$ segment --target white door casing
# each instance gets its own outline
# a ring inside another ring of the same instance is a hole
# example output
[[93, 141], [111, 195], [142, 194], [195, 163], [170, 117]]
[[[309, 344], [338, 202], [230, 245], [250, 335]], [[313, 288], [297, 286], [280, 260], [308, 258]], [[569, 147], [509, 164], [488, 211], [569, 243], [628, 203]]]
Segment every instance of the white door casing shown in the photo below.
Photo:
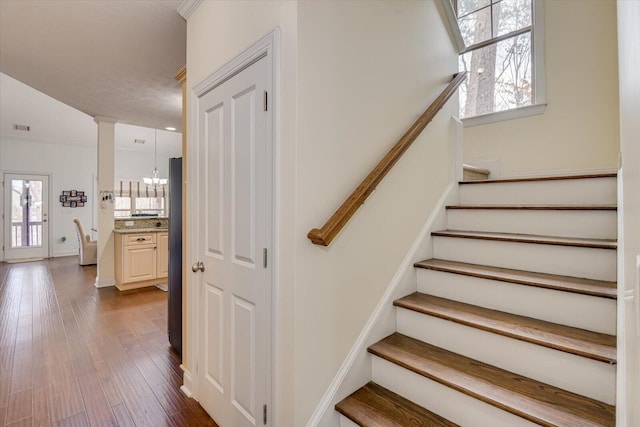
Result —
[[47, 258], [49, 254], [49, 223], [50, 219], [49, 210], [49, 175], [33, 173], [5, 173], [3, 178], [4, 186], [4, 260], [9, 261], [15, 261]]
[[270, 400], [271, 362], [271, 267], [266, 258], [271, 247], [272, 231], [272, 154], [269, 128], [270, 112], [265, 110], [269, 71], [267, 56], [263, 56], [197, 98], [197, 145], [198, 193], [196, 201], [197, 217], [197, 259], [203, 263], [204, 271], [196, 281], [198, 305], [196, 341], [198, 346], [196, 379], [198, 400], [221, 426], [258, 426], [271, 425], [263, 410]]

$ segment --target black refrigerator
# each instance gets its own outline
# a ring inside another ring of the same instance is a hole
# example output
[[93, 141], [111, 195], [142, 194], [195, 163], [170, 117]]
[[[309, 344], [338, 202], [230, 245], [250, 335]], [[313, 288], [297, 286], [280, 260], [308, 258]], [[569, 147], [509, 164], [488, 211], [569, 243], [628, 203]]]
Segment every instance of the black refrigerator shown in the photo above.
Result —
[[180, 354], [182, 354], [182, 267], [182, 205], [183, 201], [182, 186], [182, 158], [169, 158], [169, 165], [168, 186], [169, 198], [169, 255], [168, 278], [168, 335], [171, 346]]

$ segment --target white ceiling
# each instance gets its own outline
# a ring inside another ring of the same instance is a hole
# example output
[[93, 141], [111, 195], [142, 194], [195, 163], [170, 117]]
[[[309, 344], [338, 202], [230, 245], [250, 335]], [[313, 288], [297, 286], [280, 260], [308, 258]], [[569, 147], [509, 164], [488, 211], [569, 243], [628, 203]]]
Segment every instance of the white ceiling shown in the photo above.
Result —
[[[181, 131], [181, 88], [173, 77], [186, 62], [186, 22], [175, 12], [182, 0], [0, 0], [0, 72], [91, 116], [102, 116], [114, 118], [123, 123], [161, 129], [171, 125]], [[9, 103], [8, 110], [16, 109], [15, 118], [35, 127], [39, 120], [43, 125], [61, 119], [52, 115], [50, 110], [15, 105], [15, 99], [7, 100], [12, 94], [6, 93], [4, 84], [0, 93], [3, 104], [2, 115], [6, 114], [5, 103]], [[82, 129], [70, 129], [69, 139], [81, 138]]]
[[[92, 117], [58, 101], [0, 72], [0, 134], [3, 138], [18, 139], [49, 143], [93, 146], [97, 145], [97, 126]], [[154, 153], [154, 129], [132, 125], [117, 123], [115, 127], [115, 149]], [[172, 156], [179, 156], [181, 151], [181, 133], [157, 130], [157, 153]], [[30, 126], [29, 132], [13, 129], [14, 124]], [[133, 143], [136, 138], [145, 140], [144, 144]]]

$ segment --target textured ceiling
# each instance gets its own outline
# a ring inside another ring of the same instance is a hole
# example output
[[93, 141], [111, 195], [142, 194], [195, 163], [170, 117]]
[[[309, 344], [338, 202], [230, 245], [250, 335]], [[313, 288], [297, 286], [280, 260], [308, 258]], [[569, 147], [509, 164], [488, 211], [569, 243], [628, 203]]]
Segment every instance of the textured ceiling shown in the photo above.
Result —
[[146, 0], [0, 0], [0, 71], [66, 104], [92, 116], [104, 116], [114, 118], [120, 122], [158, 129], [171, 125], [181, 131], [181, 88], [173, 77], [186, 61], [186, 23], [176, 12], [181, 0], [150, 1]]

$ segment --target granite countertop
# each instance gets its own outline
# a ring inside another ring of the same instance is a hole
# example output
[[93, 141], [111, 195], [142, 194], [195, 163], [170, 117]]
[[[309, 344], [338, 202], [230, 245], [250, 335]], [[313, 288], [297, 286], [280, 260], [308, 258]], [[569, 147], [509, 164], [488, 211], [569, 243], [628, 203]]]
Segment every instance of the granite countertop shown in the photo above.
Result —
[[113, 231], [114, 233], [123, 234], [141, 233], [158, 232], [164, 232], [168, 231], [168, 228], [159, 227], [155, 227], [153, 228], [134, 228], [118, 229], [114, 229]]

